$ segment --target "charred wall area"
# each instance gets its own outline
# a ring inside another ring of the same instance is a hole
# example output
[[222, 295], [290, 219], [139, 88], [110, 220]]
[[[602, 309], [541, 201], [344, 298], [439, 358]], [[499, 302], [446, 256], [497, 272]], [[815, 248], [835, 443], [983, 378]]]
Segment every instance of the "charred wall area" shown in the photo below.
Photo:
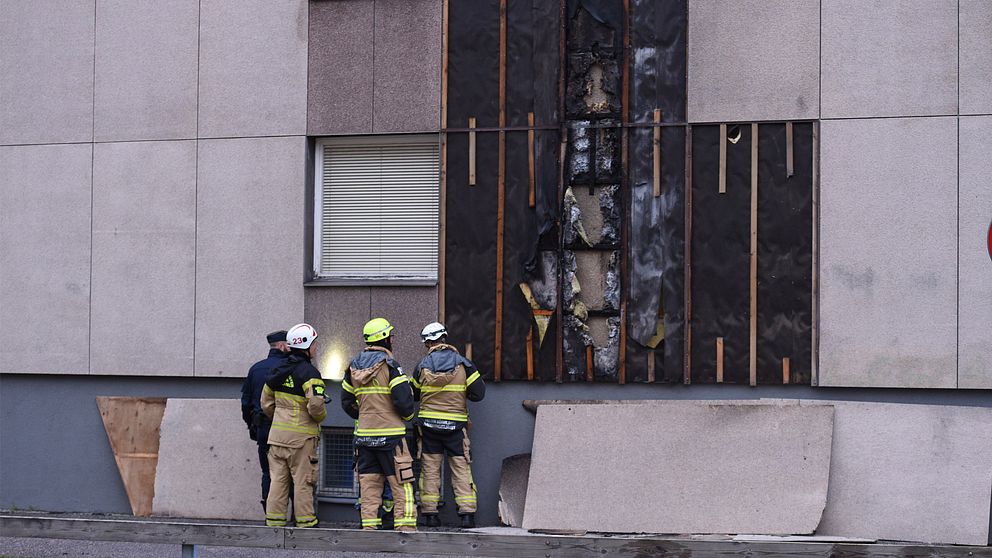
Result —
[[[790, 382], [809, 383], [812, 351], [812, 262], [813, 123], [790, 123], [794, 165], [786, 169], [785, 123], [759, 126], [757, 320], [750, 320], [750, 138], [727, 145], [727, 193], [714, 193], [710, 183], [720, 174], [719, 126], [692, 126], [686, 123], [686, 0], [476, 0], [446, 3], [446, 56], [443, 124], [445, 209], [442, 286], [444, 315], [452, 343], [464, 350], [490, 380], [642, 382], [748, 382], [751, 329], [757, 333], [756, 349], [760, 383], [783, 383], [782, 358], [791, 358]], [[722, 337], [724, 364], [717, 378], [714, 345]], [[730, 124], [735, 132], [750, 124]]]

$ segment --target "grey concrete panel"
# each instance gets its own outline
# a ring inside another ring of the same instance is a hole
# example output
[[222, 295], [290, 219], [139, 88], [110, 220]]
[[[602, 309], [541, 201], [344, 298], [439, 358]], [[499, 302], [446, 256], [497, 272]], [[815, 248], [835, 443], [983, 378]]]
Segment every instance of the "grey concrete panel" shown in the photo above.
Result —
[[395, 358], [404, 366], [406, 371], [412, 373], [413, 369], [426, 354], [426, 350], [420, 337], [420, 333], [425, 325], [437, 320], [438, 312], [438, 290], [434, 287], [380, 287], [372, 289], [371, 308], [372, 317], [386, 317], [395, 328], [392, 343]]
[[156, 141], [96, 144], [94, 154], [93, 201], [93, 254], [91, 324], [91, 374], [112, 374], [191, 375], [193, 371], [194, 272], [196, 219], [195, 192], [196, 141]]
[[956, 118], [922, 118], [827, 121], [821, 122], [820, 251], [820, 386], [916, 387], [955, 388], [957, 351], [956, 268], [957, 237]]
[[989, 535], [989, 515], [992, 486], [989, 464], [992, 460], [992, 410], [985, 408], [835, 402], [835, 422], [832, 463], [827, 503], [817, 534], [940, 543], [986, 545]]
[[266, 354], [265, 334], [276, 329], [286, 329], [303, 320], [303, 234], [305, 174], [305, 139], [301, 137], [200, 140], [199, 147], [197, 209], [196, 376], [244, 376], [251, 364]]
[[[523, 525], [524, 529], [649, 533], [724, 533], [809, 534], [818, 526], [827, 496], [827, 482], [830, 470], [833, 411], [832, 406], [739, 405], [644, 405], [630, 403], [595, 405], [545, 405], [538, 408]], [[676, 475], [660, 474], [661, 469], [680, 472]]]
[[992, 4], [986, 0], [960, 0], [959, 17], [960, 90], [959, 109], [961, 114], [992, 114], [992, 43], [989, 39], [992, 34]]
[[363, 326], [371, 317], [371, 293], [369, 287], [312, 287], [305, 290], [305, 321], [315, 327], [318, 333], [318, 355], [315, 363], [324, 377], [339, 380], [343, 378], [344, 372], [350, 361], [364, 346], [361, 334]]
[[688, 58], [688, 113], [690, 122], [713, 122], [751, 120], [810, 119], [819, 117], [819, 0], [694, 0], [689, 3]]
[[308, 4], [305, 0], [287, 0], [276, 2], [261, 0], [202, 0], [200, 9], [199, 100], [199, 137], [229, 137], [275, 135], [302, 135], [306, 133], [306, 124]]
[[259, 501], [260, 469], [258, 463], [257, 445], [246, 436], [246, 427], [241, 418], [239, 399], [171, 399], [167, 401], [162, 423], [152, 514], [158, 516], [253, 520], [265, 519]]
[[158, 139], [188, 139], [196, 137], [198, 0], [179, 0], [168, 2], [152, 0], [99, 0], [97, 8], [97, 31], [94, 124], [96, 141], [108, 141]]
[[992, 188], [989, 183], [992, 167], [989, 157], [992, 145], [988, 132], [992, 124], [992, 116], [979, 117], [961, 117], [960, 130], [959, 257], [958, 387], [992, 389], [992, 293], [992, 265], [987, 240], [992, 222]]
[[92, 140], [93, 126], [94, 0], [68, 2], [53, 0], [0, 2], [0, 118], [0, 144], [78, 142]]
[[418, 131], [437, 131], [440, 126], [441, 19], [442, 4], [441, 0], [377, 0], [375, 4], [373, 132], [380, 133]]
[[531, 460], [531, 454], [521, 454], [509, 457], [503, 460], [500, 476], [499, 493], [499, 516], [502, 524], [514, 527], [521, 527], [525, 506]]
[[821, 118], [892, 116], [951, 115], [957, 112], [957, 0], [886, 0], [875, 2], [864, 2], [860, 0], [823, 0], [821, 34]]
[[[92, 145], [48, 145], [41, 146], [0, 147], [0, 301], [0, 354], [0, 372], [86, 374], [89, 370], [89, 335], [91, 179]], [[57, 342], [36, 332], [57, 332]]]
[[347, 2], [312, 2], [310, 6], [309, 73], [307, 111], [308, 118], [307, 133], [312, 136], [354, 133], [372, 133], [373, 71], [373, 32], [374, 0], [358, 0]]

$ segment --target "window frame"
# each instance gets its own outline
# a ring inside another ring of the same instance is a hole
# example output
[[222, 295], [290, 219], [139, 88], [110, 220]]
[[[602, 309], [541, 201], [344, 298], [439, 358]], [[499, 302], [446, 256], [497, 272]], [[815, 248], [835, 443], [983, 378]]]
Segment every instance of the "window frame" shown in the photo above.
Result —
[[[441, 205], [443, 201], [441, 181], [441, 136], [437, 133], [411, 133], [405, 134], [360, 135], [327, 136], [314, 138], [313, 176], [310, 182], [313, 188], [312, 207], [309, 224], [312, 228], [311, 247], [308, 251], [311, 262], [308, 272], [308, 279], [303, 286], [437, 286], [441, 278], [441, 253], [443, 249], [440, 243], [444, 225]], [[338, 277], [321, 275], [323, 194], [324, 147], [328, 145], [353, 145], [358, 143], [367, 145], [424, 144], [431, 144], [436, 147], [438, 156], [438, 214], [438, 239], [437, 244], [438, 260], [433, 277], [398, 277], [382, 276], [360, 277]]]

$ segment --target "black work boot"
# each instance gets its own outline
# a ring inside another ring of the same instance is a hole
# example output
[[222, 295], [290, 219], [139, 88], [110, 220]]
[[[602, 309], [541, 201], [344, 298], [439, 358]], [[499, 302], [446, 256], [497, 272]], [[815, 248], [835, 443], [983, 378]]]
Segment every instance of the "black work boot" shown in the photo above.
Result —
[[424, 514], [425, 523], [425, 527], [431, 527], [435, 528], [442, 526], [438, 514]]
[[461, 521], [460, 528], [474, 528], [475, 524], [474, 513], [470, 513], [466, 514], [460, 514]]

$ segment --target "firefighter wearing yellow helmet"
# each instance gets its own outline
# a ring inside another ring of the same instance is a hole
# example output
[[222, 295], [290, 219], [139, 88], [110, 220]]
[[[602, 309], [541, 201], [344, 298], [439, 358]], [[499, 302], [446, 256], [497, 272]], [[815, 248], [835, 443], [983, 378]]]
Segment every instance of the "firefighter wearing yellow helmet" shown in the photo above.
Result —
[[362, 331], [366, 348], [352, 359], [342, 382], [341, 403], [345, 412], [358, 422], [355, 432], [355, 444], [358, 450], [357, 465], [361, 496], [361, 525], [363, 529], [377, 529], [383, 524], [378, 512], [381, 504], [384, 485], [388, 481], [394, 497], [394, 528], [399, 531], [416, 531], [417, 516], [414, 489], [413, 456], [406, 442], [406, 421], [411, 420], [414, 413], [414, 399], [409, 379], [392, 356], [391, 347], [392, 326], [385, 318], [376, 318], [366, 323]]

